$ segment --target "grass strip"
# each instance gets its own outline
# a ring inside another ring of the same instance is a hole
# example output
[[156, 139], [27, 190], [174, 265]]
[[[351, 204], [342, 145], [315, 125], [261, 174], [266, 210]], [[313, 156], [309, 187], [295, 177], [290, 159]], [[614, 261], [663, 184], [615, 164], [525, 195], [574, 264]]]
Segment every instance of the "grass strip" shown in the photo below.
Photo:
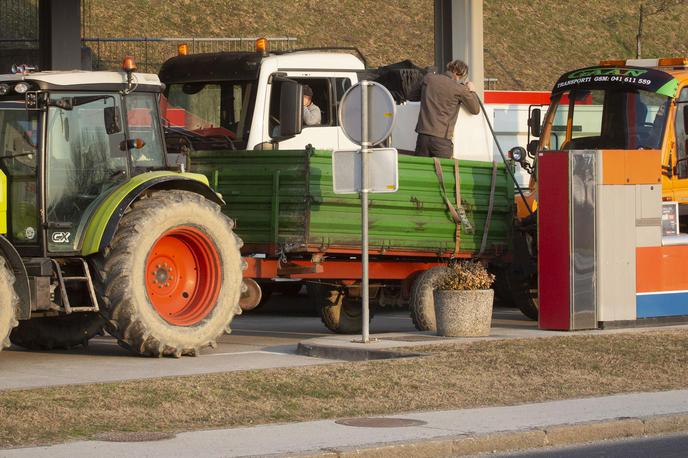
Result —
[[52, 443], [92, 437], [99, 432], [177, 431], [354, 416], [385, 414], [399, 412], [495, 406], [628, 392], [669, 390], [688, 387], [688, 331], [676, 330], [596, 336], [572, 336], [502, 341], [486, 341], [419, 348], [430, 355], [426, 357], [280, 369], [258, 370], [195, 376], [0, 392], [0, 447]]

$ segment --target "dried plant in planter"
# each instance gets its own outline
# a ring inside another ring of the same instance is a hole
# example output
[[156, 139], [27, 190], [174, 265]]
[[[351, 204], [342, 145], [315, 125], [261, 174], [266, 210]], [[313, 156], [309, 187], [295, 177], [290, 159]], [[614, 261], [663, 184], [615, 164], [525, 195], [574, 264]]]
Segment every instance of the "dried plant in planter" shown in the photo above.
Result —
[[450, 290], [454, 291], [471, 290], [483, 290], [490, 289], [494, 281], [495, 276], [487, 271], [486, 267], [480, 262], [468, 260], [455, 261], [449, 266], [453, 271], [441, 280], [437, 288], [439, 290]]

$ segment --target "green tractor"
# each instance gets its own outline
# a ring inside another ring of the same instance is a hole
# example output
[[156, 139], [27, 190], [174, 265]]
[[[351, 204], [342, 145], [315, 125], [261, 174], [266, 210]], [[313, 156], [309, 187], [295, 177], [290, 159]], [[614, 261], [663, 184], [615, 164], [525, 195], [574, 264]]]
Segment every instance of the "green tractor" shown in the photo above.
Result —
[[154, 356], [196, 355], [202, 347], [213, 346], [238, 312], [242, 283], [241, 241], [233, 232], [233, 222], [220, 211], [223, 201], [209, 186], [205, 176], [184, 172], [183, 167], [168, 162], [158, 107], [162, 86], [156, 75], [135, 73], [132, 60], [128, 64], [123, 72], [33, 72], [21, 66], [15, 74], [0, 76], [0, 349], [12, 343], [30, 349], [63, 349], [87, 343], [89, 339], [106, 330], [125, 347], [138, 354]]

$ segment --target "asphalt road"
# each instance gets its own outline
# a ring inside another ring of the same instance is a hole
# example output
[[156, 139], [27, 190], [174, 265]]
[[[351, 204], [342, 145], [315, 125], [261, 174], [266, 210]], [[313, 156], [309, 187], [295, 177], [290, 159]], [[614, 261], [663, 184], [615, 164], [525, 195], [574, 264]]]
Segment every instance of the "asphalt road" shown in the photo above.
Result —
[[[306, 339], [322, 336], [331, 335], [317, 317], [312, 315], [306, 306], [306, 296], [291, 297], [276, 295], [261, 310], [239, 316], [232, 323], [233, 333], [220, 338], [217, 349], [204, 349], [200, 357], [185, 357], [178, 359], [137, 357], [121, 347], [109, 336], [93, 338], [87, 348], [80, 347], [67, 351], [28, 351], [15, 347], [0, 352], [0, 389], [13, 389], [160, 377], [280, 367], [326, 364], [335, 361], [302, 356], [295, 353], [297, 343]], [[416, 331], [406, 310], [395, 310], [376, 314], [371, 324], [371, 333], [410, 332]], [[517, 310], [496, 308], [495, 313], [495, 323], [502, 326], [535, 328], [535, 323], [524, 318]]]
[[511, 454], [490, 455], [496, 457], [539, 458], [543, 457], [552, 458], [645, 458], [649, 457], [666, 458], [685, 458], [688, 454], [688, 434], [679, 434], [654, 437], [650, 437], [598, 442], [581, 446], [575, 446], [563, 448], [550, 448]]

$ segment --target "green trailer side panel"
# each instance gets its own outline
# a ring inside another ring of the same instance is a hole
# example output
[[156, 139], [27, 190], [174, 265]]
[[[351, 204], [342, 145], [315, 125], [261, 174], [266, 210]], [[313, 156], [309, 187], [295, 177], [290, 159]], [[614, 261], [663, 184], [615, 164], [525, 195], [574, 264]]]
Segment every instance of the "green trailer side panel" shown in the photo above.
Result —
[[268, 244], [301, 245], [305, 244], [308, 207], [308, 192], [307, 173], [308, 158], [304, 151], [213, 151], [211, 152], [194, 152], [191, 161], [191, 170], [207, 175], [211, 187], [222, 195], [228, 205], [223, 210], [236, 222], [236, 231], [247, 246], [253, 244]]
[[[357, 249], [360, 245], [360, 200], [358, 195], [333, 194], [331, 151], [211, 151], [193, 153], [191, 170], [206, 175], [214, 189], [222, 194], [227, 202], [226, 213], [237, 221], [236, 230], [250, 249], [266, 245], [276, 245], [286, 252], [313, 251], [314, 247], [323, 251], [334, 249]], [[441, 195], [439, 184], [432, 159], [399, 155], [399, 189], [396, 193], [370, 194], [370, 247], [374, 250], [445, 253], [454, 251], [455, 227]], [[479, 250], [488, 206], [493, 163], [473, 161], [460, 161], [460, 177], [462, 202], [475, 229], [473, 233], [461, 232], [461, 252], [473, 253]], [[513, 186], [503, 165], [498, 165], [493, 215], [487, 245], [487, 250], [502, 250], [508, 247], [513, 213]], [[453, 160], [441, 160], [447, 192], [455, 203]]]

